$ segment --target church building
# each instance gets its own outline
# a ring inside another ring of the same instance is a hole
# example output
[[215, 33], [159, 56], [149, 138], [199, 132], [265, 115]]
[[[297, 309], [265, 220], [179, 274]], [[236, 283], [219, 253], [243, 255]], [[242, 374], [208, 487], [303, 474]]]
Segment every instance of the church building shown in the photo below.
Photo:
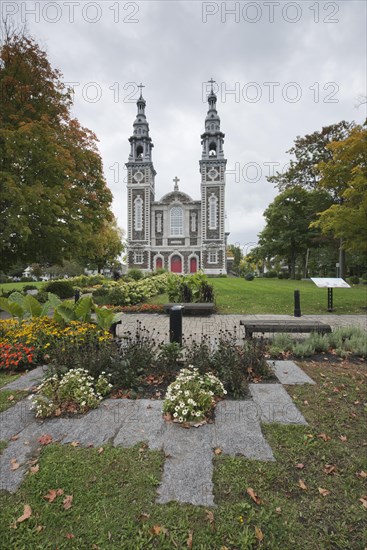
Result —
[[208, 111], [205, 120], [205, 130], [201, 137], [202, 148], [200, 164], [200, 200], [194, 200], [180, 189], [177, 176], [173, 179], [174, 189], [159, 200], [155, 199], [155, 180], [156, 172], [153, 164], [152, 155], [153, 144], [145, 112], [146, 104], [142, 94], [142, 84], [140, 88], [140, 96], [137, 102], [137, 115], [133, 125], [133, 134], [129, 139], [131, 149], [127, 164], [127, 195], [128, 213], [127, 262], [129, 268], [138, 268], [147, 272], [162, 268], [178, 274], [189, 274], [201, 270], [208, 275], [226, 274], [226, 241], [228, 235], [225, 231], [225, 174], [227, 161], [224, 156], [223, 146], [225, 134], [220, 131], [220, 120], [216, 108], [217, 98], [213, 90], [213, 80], [211, 80], [211, 90], [208, 96]]

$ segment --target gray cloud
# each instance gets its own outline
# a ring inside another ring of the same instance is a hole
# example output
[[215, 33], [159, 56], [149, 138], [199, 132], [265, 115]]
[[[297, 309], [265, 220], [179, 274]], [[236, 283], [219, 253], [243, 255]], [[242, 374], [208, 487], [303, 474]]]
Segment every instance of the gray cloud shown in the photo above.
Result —
[[[244, 244], [255, 241], [264, 223], [262, 213], [277, 193], [266, 180], [271, 162], [284, 166], [294, 138], [343, 119], [363, 121], [366, 112], [355, 108], [356, 99], [366, 88], [365, 76], [366, 4], [358, 1], [318, 2], [318, 15], [314, 1], [274, 2], [274, 22], [269, 21], [269, 2], [217, 2], [183, 1], [115, 2], [106, 0], [102, 2], [79, 2], [74, 8], [74, 22], [70, 17], [70, 7], [67, 2], [43, 2], [49, 6], [36, 23], [32, 14], [23, 14], [31, 34], [47, 49], [52, 65], [61, 69], [67, 82], [77, 82], [73, 112], [82, 124], [97, 133], [107, 180], [114, 196], [113, 207], [121, 227], [126, 228], [126, 197], [124, 164], [129, 154], [129, 141], [136, 112], [134, 87], [125, 85], [143, 81], [150, 131], [154, 144], [154, 163], [157, 171], [156, 192], [158, 198], [173, 188], [172, 177], [179, 176], [181, 189], [197, 199], [200, 194], [199, 160], [201, 152], [200, 138], [207, 109], [203, 96], [203, 82], [212, 77], [219, 83], [218, 106], [222, 128], [226, 135], [225, 150], [230, 172], [240, 169], [240, 177], [230, 173], [227, 179], [226, 202], [227, 218], [231, 233], [230, 242]], [[17, 10], [18, 20], [25, 2], [4, 2], [6, 13]], [[240, 7], [239, 22], [227, 10]], [[255, 181], [255, 172], [249, 163], [258, 163], [260, 178]], [[217, 9], [217, 13], [207, 16], [207, 23], [203, 22], [203, 12]], [[58, 21], [50, 23], [57, 13], [62, 15]], [[36, 3], [26, 2], [28, 10]], [[98, 22], [89, 21], [100, 14]], [[237, 96], [228, 93], [237, 88]], [[300, 93], [299, 101], [291, 102]], [[257, 94], [261, 94], [257, 101], [252, 101]], [[300, 19], [292, 24], [288, 19]], [[271, 85], [275, 94], [272, 102]]]

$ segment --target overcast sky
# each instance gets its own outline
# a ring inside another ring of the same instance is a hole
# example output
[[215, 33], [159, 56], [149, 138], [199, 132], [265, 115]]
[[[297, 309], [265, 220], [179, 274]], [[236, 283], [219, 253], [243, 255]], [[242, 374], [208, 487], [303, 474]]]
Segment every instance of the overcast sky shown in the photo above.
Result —
[[207, 110], [205, 82], [212, 77], [217, 81], [218, 109], [225, 138], [225, 155], [227, 159], [226, 209], [230, 243], [239, 243], [245, 250], [251, 247], [264, 225], [263, 212], [277, 192], [265, 178], [271, 170], [283, 168], [289, 157], [286, 153], [297, 135], [301, 136], [343, 119], [362, 123], [366, 115], [364, 107], [356, 108], [358, 97], [366, 93], [366, 1], [307, 2], [262, 1], [256, 2], [147, 1], [128, 2], [107, 0], [97, 2], [80, 1], [26, 2], [4, 0], [1, 15], [10, 15], [26, 23], [30, 32], [47, 52], [52, 66], [61, 69], [65, 82], [76, 82], [73, 113], [81, 123], [97, 134], [107, 182], [113, 194], [113, 208], [120, 226], [126, 230], [127, 222], [125, 167], [129, 152], [129, 138], [136, 113], [137, 86], [141, 81], [145, 86], [146, 112], [154, 145], [153, 159], [156, 172], [156, 200], [172, 189], [174, 176], [180, 177], [180, 189], [196, 199], [200, 198], [199, 160], [201, 153], [200, 139]]

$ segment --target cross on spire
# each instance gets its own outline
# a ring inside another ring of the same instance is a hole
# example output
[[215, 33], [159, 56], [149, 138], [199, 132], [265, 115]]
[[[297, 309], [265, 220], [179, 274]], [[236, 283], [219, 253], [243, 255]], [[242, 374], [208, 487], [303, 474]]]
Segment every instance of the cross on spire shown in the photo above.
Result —
[[173, 180], [174, 184], [175, 184], [174, 186], [174, 190], [177, 191], [178, 191], [178, 182], [181, 180], [176, 176]]
[[212, 78], [207, 82], [211, 84], [211, 93], [214, 93], [213, 88], [213, 84], [217, 82]]
[[142, 98], [142, 88], [146, 87], [145, 86], [145, 84], [144, 86], [141, 82], [140, 85], [136, 86], [140, 89], [140, 98]]

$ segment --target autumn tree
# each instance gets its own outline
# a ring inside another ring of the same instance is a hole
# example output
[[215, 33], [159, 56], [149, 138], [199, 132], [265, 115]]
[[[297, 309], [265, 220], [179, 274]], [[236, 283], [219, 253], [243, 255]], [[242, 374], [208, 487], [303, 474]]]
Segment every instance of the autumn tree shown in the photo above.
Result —
[[327, 162], [321, 162], [317, 167], [320, 176], [319, 187], [339, 198], [327, 209], [320, 212], [318, 220], [313, 223], [312, 227], [319, 227], [325, 235], [330, 234], [343, 240], [345, 250], [355, 252], [367, 253], [367, 127], [356, 126], [344, 140], [331, 142], [327, 147], [332, 158]]
[[61, 263], [65, 259], [75, 258], [85, 253], [87, 244], [105, 223], [112, 219], [111, 206], [112, 196], [106, 185], [102, 167], [102, 162], [96, 146], [97, 138], [90, 130], [81, 126], [77, 119], [71, 117], [70, 110], [72, 105], [71, 92], [63, 85], [61, 72], [51, 67], [46, 54], [32, 38], [22, 33], [11, 33], [7, 32], [2, 42], [0, 52], [0, 149], [1, 153], [0, 166], [1, 185], [0, 190], [0, 251], [2, 264], [0, 269], [5, 271], [11, 265], [17, 262], [48, 264]]
[[[282, 191], [289, 189], [295, 186], [300, 186], [307, 190], [312, 190], [319, 189], [319, 184], [321, 176], [318, 166], [321, 163], [328, 163], [332, 158], [332, 152], [328, 146], [331, 142], [342, 141], [347, 138], [354, 127], [356, 126], [354, 122], [348, 122], [344, 120], [338, 123], [323, 127], [320, 131], [316, 131], [303, 137], [298, 136], [294, 141], [294, 145], [288, 152], [292, 157], [289, 163], [289, 167], [282, 173], [278, 172], [267, 179]], [[344, 276], [345, 266], [345, 250], [343, 239], [339, 238], [339, 260], [341, 276]], [[335, 189], [330, 188], [328, 191], [333, 202], [337, 204], [340, 199]]]

